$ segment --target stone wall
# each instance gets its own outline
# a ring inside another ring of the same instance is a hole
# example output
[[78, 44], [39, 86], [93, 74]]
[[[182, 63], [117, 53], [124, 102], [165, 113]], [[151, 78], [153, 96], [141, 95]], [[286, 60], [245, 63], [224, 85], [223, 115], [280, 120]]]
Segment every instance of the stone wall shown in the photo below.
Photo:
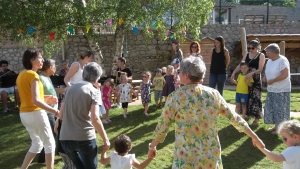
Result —
[[[166, 66], [172, 62], [172, 50], [170, 41], [162, 42], [164, 41], [159, 41], [155, 38], [148, 40], [140, 32], [138, 35], [134, 35], [132, 31], [128, 31], [128, 35], [125, 36], [124, 45], [124, 51], [129, 51], [125, 56], [127, 60], [127, 66], [131, 68], [133, 72], [133, 79], [140, 79], [141, 73], [142, 71], [149, 70], [154, 73], [154, 70], [159, 67]], [[264, 24], [260, 25], [241, 24], [221, 25], [217, 24], [213, 25], [208, 25], [202, 28], [200, 38], [207, 37], [215, 38], [217, 36], [221, 35], [225, 38], [226, 46], [230, 50], [231, 62], [228, 71], [229, 75], [240, 61], [240, 58], [235, 57], [232, 52], [236, 43], [240, 41], [239, 34], [239, 29], [244, 26], [247, 34], [300, 34], [300, 23], [286, 23], [281, 25], [268, 25]], [[64, 52], [65, 58], [70, 64], [76, 60], [76, 54], [85, 50], [91, 50], [88, 40], [83, 36], [70, 36], [64, 46]], [[23, 69], [22, 62], [22, 55], [25, 49], [25, 48], [17, 46], [0, 46], [0, 58], [9, 61], [11, 66], [10, 68], [18, 72]], [[113, 35], [103, 35], [103, 36], [98, 43], [102, 52], [103, 59], [99, 61], [104, 70], [110, 75], [113, 62], [113, 58], [112, 54], [114, 49], [113, 46]], [[296, 72], [296, 70], [300, 65], [300, 56], [288, 56], [291, 63], [291, 72]], [[62, 59], [62, 52], [61, 50], [51, 56], [56, 60], [59, 66], [57, 70], [60, 70], [60, 63]]]
[[[265, 19], [266, 18], [267, 12], [267, 6], [251, 5], [236, 5], [236, 7], [231, 9], [231, 19], [232, 23], [239, 23], [239, 19], [244, 19], [244, 16], [245, 14], [250, 15], [265, 15]], [[300, 12], [300, 8], [298, 7], [294, 8], [290, 7], [286, 7], [270, 6], [269, 9], [269, 15], [282, 14], [287, 15], [287, 22], [293, 22], [295, 23], [300, 22], [300, 17], [299, 19]]]

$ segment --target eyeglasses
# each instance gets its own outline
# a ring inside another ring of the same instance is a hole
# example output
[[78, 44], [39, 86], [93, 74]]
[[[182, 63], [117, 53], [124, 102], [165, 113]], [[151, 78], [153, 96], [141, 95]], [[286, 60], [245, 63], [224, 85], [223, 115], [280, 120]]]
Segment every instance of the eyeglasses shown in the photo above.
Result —
[[285, 143], [287, 140], [287, 138], [286, 137], [282, 137], [282, 139]]
[[198, 48], [198, 46], [191, 46], [191, 48]]
[[252, 47], [247, 47], [248, 50], [252, 49], [253, 50], [256, 48]]

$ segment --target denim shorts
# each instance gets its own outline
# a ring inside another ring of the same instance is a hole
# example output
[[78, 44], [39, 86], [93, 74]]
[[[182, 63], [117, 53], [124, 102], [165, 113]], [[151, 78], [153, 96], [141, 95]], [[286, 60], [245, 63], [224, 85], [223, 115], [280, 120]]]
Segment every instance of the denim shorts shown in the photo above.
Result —
[[154, 93], [155, 101], [157, 101], [162, 98], [162, 90], [154, 90]]
[[247, 105], [248, 103], [248, 94], [246, 94], [236, 93], [236, 103], [241, 103], [243, 105]]

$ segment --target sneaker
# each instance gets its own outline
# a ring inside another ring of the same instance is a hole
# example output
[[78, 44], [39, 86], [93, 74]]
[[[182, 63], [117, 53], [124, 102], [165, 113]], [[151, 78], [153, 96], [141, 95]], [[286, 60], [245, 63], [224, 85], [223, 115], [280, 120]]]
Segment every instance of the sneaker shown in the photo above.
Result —
[[122, 108], [121, 103], [117, 104], [116, 105], [117, 108]]
[[3, 114], [8, 114], [9, 113], [9, 109], [7, 108], [5, 108]]
[[19, 107], [15, 107], [14, 110], [18, 112], [19, 112]]

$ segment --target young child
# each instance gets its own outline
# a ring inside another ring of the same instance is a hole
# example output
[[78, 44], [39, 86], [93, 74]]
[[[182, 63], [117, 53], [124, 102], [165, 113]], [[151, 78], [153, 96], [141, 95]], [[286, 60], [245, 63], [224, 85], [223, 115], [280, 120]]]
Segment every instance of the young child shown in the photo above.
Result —
[[104, 83], [101, 90], [102, 92], [102, 99], [104, 107], [106, 111], [106, 114], [103, 115], [103, 119], [102, 122], [103, 124], [107, 124], [111, 122], [112, 121], [108, 118], [109, 114], [109, 110], [111, 107], [111, 101], [110, 101], [112, 90], [113, 92], [114, 84], [114, 80], [110, 78], [108, 78]]
[[167, 72], [167, 67], [162, 67], [162, 76], [165, 76]]
[[163, 88], [162, 96], [164, 96], [166, 101], [167, 97], [167, 96], [175, 90], [174, 81], [174, 67], [170, 65], [168, 66], [167, 67], [167, 73], [164, 78], [165, 78], [166, 83]]
[[128, 103], [131, 102], [130, 93], [132, 91], [134, 92], [132, 88], [131, 84], [128, 83], [128, 79], [126, 75], [121, 75], [120, 80], [121, 80], [121, 84], [118, 85], [118, 87], [117, 92], [120, 97], [120, 102], [122, 103], [122, 107], [124, 111], [123, 114], [124, 118], [128, 118], [127, 117], [128, 112], [127, 114]]
[[233, 80], [233, 83], [237, 85], [236, 90], [236, 107], [235, 111], [239, 114], [242, 106], [242, 116], [245, 120], [249, 120], [248, 119], [246, 115], [248, 99], [248, 94], [249, 92], [248, 87], [252, 87], [252, 83], [254, 82], [253, 78], [249, 79], [246, 78], [249, 68], [247, 63], [243, 61], [243, 62], [240, 63], [240, 68], [241, 72], [238, 76], [237, 81]]
[[180, 88], [181, 83], [180, 85], [179, 69], [179, 65], [180, 61], [178, 58], [175, 58], [171, 64], [174, 68], [174, 81], [175, 89], [176, 91], [179, 87]]
[[162, 75], [162, 69], [157, 68], [156, 73], [156, 75], [153, 80], [153, 85], [155, 86], [154, 91], [155, 98], [156, 108], [158, 108], [158, 100], [160, 100], [159, 105], [161, 108], [162, 106], [162, 94], [163, 88], [166, 82], [163, 76]]
[[152, 154], [147, 159], [141, 163], [135, 158], [135, 154], [128, 154], [128, 152], [132, 149], [131, 145], [131, 141], [129, 137], [123, 134], [122, 134], [118, 136], [114, 142], [114, 147], [115, 151], [111, 153], [109, 157], [107, 157], [106, 153], [108, 149], [109, 148], [104, 148], [101, 154], [101, 163], [105, 165], [110, 163], [112, 169], [131, 169], [133, 165], [136, 168], [146, 168], [153, 159], [155, 158], [156, 154], [156, 149], [154, 149]]
[[265, 148], [259, 147], [258, 148], [270, 159], [275, 162], [283, 162], [283, 169], [299, 169], [300, 167], [300, 122], [297, 120], [289, 120], [291, 121], [286, 121], [281, 123], [278, 127], [278, 134], [282, 135], [283, 142], [289, 147], [280, 154], [279, 155], [272, 152]]
[[142, 93], [141, 94], [142, 103], [144, 107], [144, 114], [147, 116], [149, 116], [148, 111], [148, 105], [151, 101], [151, 98], [150, 87], [152, 84], [150, 80], [151, 78], [151, 73], [149, 71], [145, 71], [144, 73], [143, 71], [142, 78], [143, 76], [143, 81], [140, 85], [138, 92]]

